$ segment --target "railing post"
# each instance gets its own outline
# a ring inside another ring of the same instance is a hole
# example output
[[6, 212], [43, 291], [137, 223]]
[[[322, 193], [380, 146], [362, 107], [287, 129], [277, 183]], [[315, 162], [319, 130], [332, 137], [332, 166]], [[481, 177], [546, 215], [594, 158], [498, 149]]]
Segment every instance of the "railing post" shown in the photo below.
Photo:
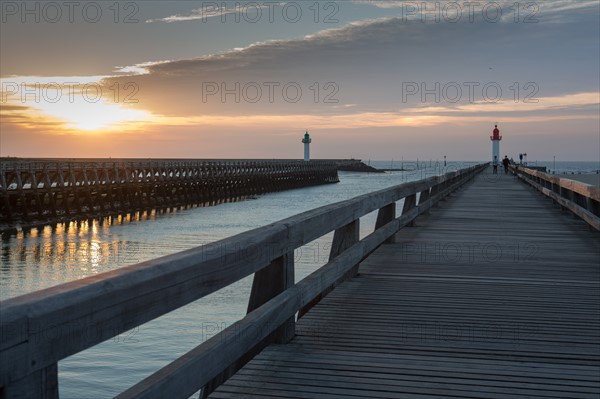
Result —
[[[249, 313], [251, 312], [279, 294], [294, 285], [294, 253], [290, 252], [274, 260], [266, 267], [255, 273], [247, 311]], [[287, 343], [295, 336], [295, 325], [294, 318], [290, 318], [276, 333], [275, 342], [280, 343]]]
[[357, 219], [340, 228], [335, 231], [332, 243], [330, 252], [329, 261], [333, 260], [336, 257], [354, 244], [359, 241], [359, 229], [360, 221], [361, 220]]
[[29, 398], [50, 399], [59, 399], [58, 388], [58, 372], [57, 363], [54, 364], [30, 374], [19, 380], [0, 389], [0, 399], [25, 399]]
[[[269, 265], [255, 273], [248, 305], [247, 312], [248, 314], [270, 300], [290, 287], [294, 285], [294, 253], [290, 252], [272, 261]], [[243, 356], [231, 364], [221, 373], [204, 386], [200, 394], [200, 398], [206, 398], [217, 388], [233, 375], [265, 347], [273, 342], [278, 343], [287, 343], [295, 336], [295, 324], [294, 317], [291, 317], [278, 329], [270, 336], [256, 345]]]
[[[437, 183], [431, 187], [430, 196], [430, 198], [435, 199], [435, 198], [440, 192], [440, 183]], [[439, 205], [439, 200], [437, 200], [430, 205], [433, 207], [438, 207]]]
[[[375, 230], [379, 229], [396, 218], [396, 203], [394, 202], [379, 209], [375, 226]], [[395, 234], [388, 238], [384, 243], [395, 243]]]
[[[571, 202], [574, 202], [574, 199], [572, 191], [561, 185], [559, 191], [559, 195], [563, 198]], [[568, 211], [567, 207], [561, 206], [561, 210], [566, 211]]]
[[[330, 252], [329, 261], [331, 261], [347, 249], [359, 241], [359, 232], [360, 220], [357, 219], [335, 230]], [[335, 288], [335, 284], [326, 289], [309, 303], [299, 310], [298, 315], [298, 320], [305, 314], [323, 298]], [[337, 283], [344, 281], [355, 276], [358, 271], [359, 264], [357, 264], [346, 273], [339, 278]]]
[[[560, 195], [560, 185], [556, 183], [554, 181], [550, 183], [550, 185], [549, 189], [555, 193], [559, 195]], [[557, 201], [555, 199], [551, 198], [553, 203], [558, 205]], [[542, 194], [543, 196], [543, 193]], [[561, 208], [562, 210], [562, 207]]]
[[[411, 194], [404, 199], [404, 203], [403, 207], [402, 214], [403, 215], [410, 211], [415, 207], [416, 203], [416, 194]], [[413, 227], [414, 225], [414, 220], [413, 220], [406, 226]]]
[[[587, 198], [583, 196], [577, 192], [572, 189], [570, 191], [569, 189], [570, 195], [570, 201], [574, 204], [588, 211], [587, 206]], [[577, 219], [581, 217], [576, 214], [577, 213], [572, 213], [572, 216]]]
[[[427, 188], [420, 193], [419, 198], [418, 205], [420, 206], [424, 204], [425, 202], [429, 200], [430, 196], [430, 188]], [[430, 214], [429, 207], [427, 210], [422, 213], [424, 214]]]
[[600, 217], [600, 207], [598, 206], [598, 202], [595, 201], [588, 197], [586, 197], [586, 210]]

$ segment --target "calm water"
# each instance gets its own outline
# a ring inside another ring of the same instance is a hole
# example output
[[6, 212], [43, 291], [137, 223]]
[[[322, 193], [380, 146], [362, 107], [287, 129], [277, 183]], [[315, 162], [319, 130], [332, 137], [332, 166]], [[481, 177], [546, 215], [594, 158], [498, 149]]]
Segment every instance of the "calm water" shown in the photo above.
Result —
[[[390, 186], [465, 167], [467, 163], [449, 163], [445, 169], [441, 162], [420, 162], [418, 170], [415, 162], [385, 161], [371, 163], [374, 167], [416, 169], [410, 172], [394, 172], [383, 174], [340, 173], [340, 183], [264, 195], [255, 200], [224, 204], [214, 207], [187, 209], [166, 214], [146, 213], [123, 217], [62, 224], [24, 231], [3, 237], [0, 272], [0, 300], [194, 247], [261, 226], [310, 209]], [[107, 341], [59, 363], [60, 394], [62, 398], [107, 398], [116, 395], [238, 320], [245, 314], [251, 283], [251, 276], [233, 285], [167, 315]], [[299, 280], [326, 262], [332, 235], [332, 233], [296, 251], [296, 279]], [[568, 170], [591, 172], [598, 169], [598, 163], [561, 163]], [[361, 237], [373, 230], [375, 213], [361, 219]]]

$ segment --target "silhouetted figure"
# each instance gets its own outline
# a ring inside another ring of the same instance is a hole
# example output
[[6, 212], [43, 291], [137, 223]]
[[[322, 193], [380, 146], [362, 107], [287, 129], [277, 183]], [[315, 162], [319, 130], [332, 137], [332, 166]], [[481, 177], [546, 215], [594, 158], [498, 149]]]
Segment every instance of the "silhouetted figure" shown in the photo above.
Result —
[[493, 174], [497, 174], [498, 165], [499, 161], [498, 162], [497, 156], [494, 156], [494, 159], [492, 164], [493, 168]]
[[506, 174], [508, 174], [509, 166], [510, 161], [509, 160], [505, 154], [504, 160], [503, 158], [502, 162], [504, 167], [505, 173]]

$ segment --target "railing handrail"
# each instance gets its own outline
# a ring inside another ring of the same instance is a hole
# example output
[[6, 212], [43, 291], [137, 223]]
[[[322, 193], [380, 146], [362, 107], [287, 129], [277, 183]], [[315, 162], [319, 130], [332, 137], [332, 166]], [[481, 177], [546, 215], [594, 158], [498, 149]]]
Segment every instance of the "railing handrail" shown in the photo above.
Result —
[[597, 230], [600, 230], [600, 188], [575, 180], [557, 176], [553, 176], [543, 172], [527, 168], [527, 167], [516, 165], [510, 167], [516, 172], [517, 176], [560, 205], [586, 221], [589, 225]]
[[[259, 272], [313, 240], [335, 230], [334, 243], [339, 232], [356, 222], [363, 216], [378, 209], [381, 215], [387, 215], [393, 205], [393, 217], [378, 218], [378, 225], [375, 232], [362, 241], [341, 242], [339, 256], [317, 271], [328, 274], [329, 281], [336, 281], [345, 273], [338, 267], [333, 275], [327, 268], [346, 256], [356, 263], [397, 231], [446, 195], [482, 170], [488, 164], [482, 164], [437, 176], [388, 188], [322, 207], [246, 232], [216, 242], [13, 298], [0, 302], [2, 316], [0, 320], [0, 387], [25, 383], [29, 376], [50, 368], [55, 371], [58, 361], [113, 337], [227, 286], [251, 274]], [[281, 294], [257, 309], [272, 315], [274, 306], [285, 306], [275, 300], [285, 302], [287, 317], [308, 304], [321, 286], [310, 279], [294, 285], [292, 277], [292, 283], [285, 287]], [[143, 382], [124, 392], [124, 398], [147, 394], [155, 388], [140, 391], [140, 386], [149, 387]], [[406, 198], [403, 214], [395, 219], [395, 202]], [[216, 344], [210, 340], [201, 345], [202, 352]], [[296, 291], [307, 284], [312, 288], [305, 292]], [[185, 363], [185, 356], [176, 360], [173, 364]], [[208, 374], [196, 381], [207, 381], [212, 377]], [[291, 306], [289, 300], [292, 295], [298, 295]], [[258, 317], [253, 311], [246, 317]], [[419, 204], [416, 204], [416, 194], [420, 194]], [[280, 315], [277, 320], [286, 320]], [[247, 323], [246, 318], [239, 322]], [[280, 324], [271, 327], [277, 329]]]

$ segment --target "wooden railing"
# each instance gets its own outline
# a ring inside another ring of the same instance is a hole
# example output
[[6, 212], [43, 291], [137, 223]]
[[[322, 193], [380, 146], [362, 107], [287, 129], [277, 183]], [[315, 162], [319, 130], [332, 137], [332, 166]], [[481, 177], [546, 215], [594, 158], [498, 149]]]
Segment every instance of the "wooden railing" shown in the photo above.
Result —
[[582, 219], [595, 229], [600, 231], [600, 188], [577, 181], [565, 178], [549, 175], [540, 171], [532, 170], [525, 167], [521, 167], [511, 166], [511, 170], [523, 181], [529, 184], [561, 206]]
[[[58, 398], [57, 362], [205, 296], [254, 273], [254, 279], [246, 316], [223, 331], [119, 395], [118, 398], [186, 398], [203, 387], [204, 396], [209, 393], [270, 342], [288, 342], [294, 335], [296, 312], [300, 316], [338, 284], [356, 273], [359, 262], [387, 240], [392, 240], [395, 233], [485, 168], [485, 164], [389, 188], [309, 211], [272, 224], [207, 245], [86, 278], [0, 302], [0, 398]], [[332, 231], [335, 231], [328, 263], [294, 285], [294, 250]], [[374, 232], [359, 241], [360, 217], [379, 209]], [[396, 202], [404, 199], [402, 214], [396, 218]]]

